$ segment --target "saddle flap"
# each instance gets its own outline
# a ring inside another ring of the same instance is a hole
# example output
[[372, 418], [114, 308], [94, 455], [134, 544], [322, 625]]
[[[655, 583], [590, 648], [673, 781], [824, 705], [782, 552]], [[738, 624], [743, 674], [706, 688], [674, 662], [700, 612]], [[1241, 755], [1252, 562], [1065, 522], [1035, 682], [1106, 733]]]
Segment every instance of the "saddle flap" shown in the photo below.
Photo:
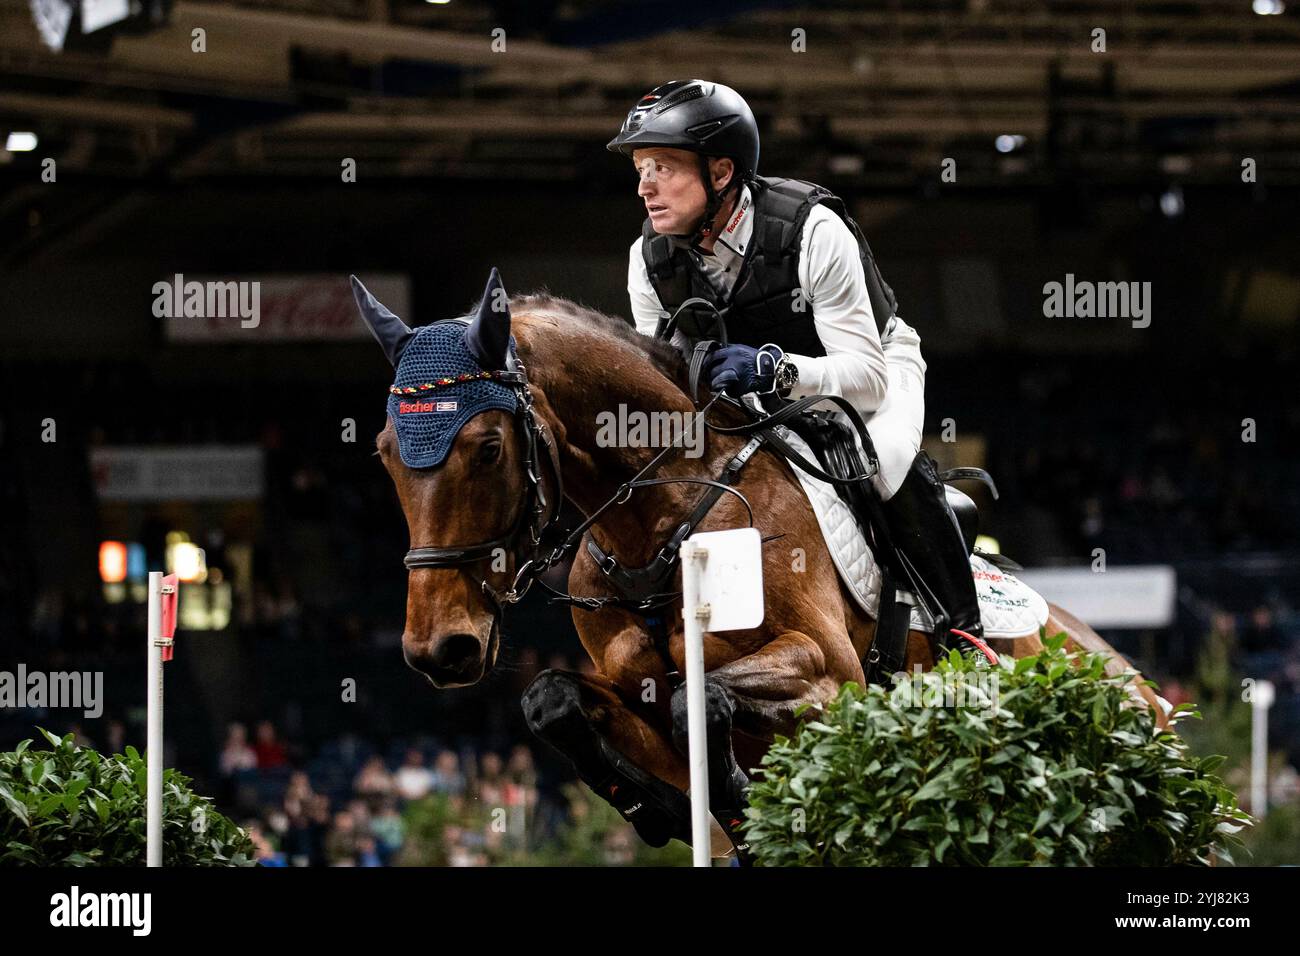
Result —
[[948, 503], [955, 515], [968, 553], [973, 552], [975, 540], [979, 532], [979, 515], [978, 508], [974, 500], [960, 490], [950, 485], [945, 485], [945, 490]]

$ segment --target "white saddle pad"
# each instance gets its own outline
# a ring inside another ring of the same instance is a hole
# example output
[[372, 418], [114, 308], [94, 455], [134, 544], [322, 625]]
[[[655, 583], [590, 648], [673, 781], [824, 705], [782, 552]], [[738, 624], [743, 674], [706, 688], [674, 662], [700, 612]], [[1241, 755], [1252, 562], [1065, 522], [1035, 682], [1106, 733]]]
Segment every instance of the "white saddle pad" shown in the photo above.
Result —
[[[877, 615], [881, 579], [880, 570], [851, 511], [831, 485], [794, 467], [817, 518], [833, 561], [842, 579], [862, 609], [874, 619]], [[1048, 619], [1047, 602], [1027, 585], [978, 555], [972, 555], [970, 560], [980, 606], [985, 636], [991, 638], [1017, 638], [1035, 635]], [[911, 629], [932, 633], [933, 622], [924, 607], [913, 604]], [[781, 427], [779, 433], [794, 449], [812, 461], [817, 461], [815, 454], [798, 435]]]

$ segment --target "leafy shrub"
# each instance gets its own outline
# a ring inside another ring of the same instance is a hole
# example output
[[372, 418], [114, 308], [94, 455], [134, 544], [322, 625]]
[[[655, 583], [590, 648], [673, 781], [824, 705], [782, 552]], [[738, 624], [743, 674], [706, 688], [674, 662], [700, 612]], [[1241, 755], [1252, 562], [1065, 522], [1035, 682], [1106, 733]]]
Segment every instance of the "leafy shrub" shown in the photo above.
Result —
[[[922, 678], [931, 689], [965, 680], [968, 707], [932, 706], [929, 692], [917, 701], [913, 679], [888, 688], [847, 685], [823, 711], [803, 723], [794, 739], [779, 738], [766, 755], [751, 789], [745, 827], [759, 863], [766, 865], [1152, 865], [1209, 864], [1212, 854], [1231, 860], [1229, 846], [1242, 843], [1233, 834], [1251, 821], [1215, 772], [1222, 757], [1196, 758], [1172, 729], [1158, 733], [1150, 708], [1137, 705], [1125, 684], [1131, 675], [1106, 676], [1104, 655], [1066, 654], [1063, 634], [1047, 640], [1044, 652], [982, 672], [954, 655]], [[996, 676], [991, 696], [980, 696], [975, 686]], [[1171, 716], [1174, 724], [1193, 712], [1184, 704]]]
[[[103, 756], [91, 749], [74, 745], [72, 734], [60, 738], [41, 729], [53, 751], [31, 751], [31, 740], [23, 740], [14, 751], [0, 753], [0, 866], [145, 866], [146, 842], [146, 763], [133, 747], [127, 747], [125, 755]], [[169, 768], [163, 778], [163, 864], [170, 866], [254, 866], [253, 847], [244, 832], [215, 810], [211, 800], [191, 792], [191, 779]]]

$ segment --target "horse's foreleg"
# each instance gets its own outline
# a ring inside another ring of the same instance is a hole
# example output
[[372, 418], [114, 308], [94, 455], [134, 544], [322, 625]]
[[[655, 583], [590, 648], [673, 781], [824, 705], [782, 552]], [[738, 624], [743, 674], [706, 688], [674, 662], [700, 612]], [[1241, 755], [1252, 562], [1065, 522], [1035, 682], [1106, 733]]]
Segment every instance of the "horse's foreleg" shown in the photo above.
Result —
[[[732, 738], [732, 729], [767, 742], [777, 733], [791, 734], [796, 724], [795, 710], [802, 704], [822, 703], [835, 695], [845, 675], [828, 673], [825, 654], [819, 644], [800, 632], [786, 632], [756, 652], [707, 672], [705, 682], [705, 711], [710, 811], [744, 860], [749, 847], [739, 830], [747, 800], [748, 776], [736, 761]], [[688, 747], [687, 688], [683, 684], [672, 697], [673, 738], [680, 752], [686, 754]]]
[[763, 740], [771, 740], [776, 733], [792, 737], [798, 722], [795, 712], [802, 705], [824, 703], [835, 697], [844, 681], [864, 682], [861, 667], [848, 641], [844, 642], [844, 653], [830, 660], [825, 646], [802, 632], [790, 631], [781, 634], [754, 653], [730, 662], [709, 672], [707, 677], [727, 690], [735, 704], [735, 730]]
[[650, 846], [664, 846], [672, 837], [690, 843], [690, 805], [683, 791], [687, 777], [687, 767], [665, 736], [654, 729], [624, 703], [608, 678], [556, 670], [545, 670], [527, 687], [521, 702], [529, 728], [571, 762], [579, 778], [623, 815]]

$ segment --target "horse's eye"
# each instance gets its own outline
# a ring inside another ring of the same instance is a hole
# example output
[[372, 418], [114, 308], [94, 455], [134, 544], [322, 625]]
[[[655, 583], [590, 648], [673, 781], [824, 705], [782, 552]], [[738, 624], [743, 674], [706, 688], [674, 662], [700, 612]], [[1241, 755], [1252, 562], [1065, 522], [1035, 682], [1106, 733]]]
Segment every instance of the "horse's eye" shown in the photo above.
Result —
[[490, 465], [495, 463], [500, 457], [502, 449], [502, 443], [499, 439], [493, 438], [483, 443], [479, 448], [477, 455], [477, 460], [480, 465]]

